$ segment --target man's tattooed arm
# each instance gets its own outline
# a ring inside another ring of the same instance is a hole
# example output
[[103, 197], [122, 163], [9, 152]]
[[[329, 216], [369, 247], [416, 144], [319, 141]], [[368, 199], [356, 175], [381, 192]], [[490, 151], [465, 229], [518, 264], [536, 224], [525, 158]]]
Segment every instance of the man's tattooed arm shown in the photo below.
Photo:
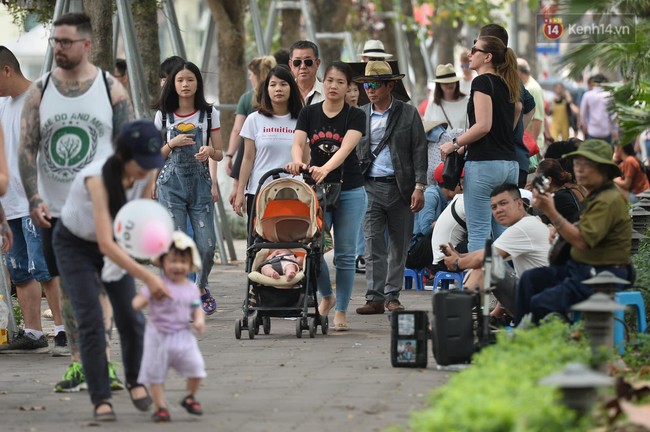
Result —
[[108, 75], [107, 79], [110, 91], [113, 110], [113, 136], [114, 140], [118, 136], [123, 124], [132, 121], [134, 118], [134, 114], [131, 103], [130, 103], [127, 90], [115, 78], [110, 75]]
[[36, 160], [40, 144], [41, 137], [40, 132], [40, 115], [39, 110], [42, 93], [42, 81], [37, 81], [31, 85], [27, 92], [26, 99], [22, 114], [21, 123], [20, 143], [18, 152], [19, 160], [19, 171], [26, 195], [30, 204], [30, 212], [42, 202], [38, 192]]

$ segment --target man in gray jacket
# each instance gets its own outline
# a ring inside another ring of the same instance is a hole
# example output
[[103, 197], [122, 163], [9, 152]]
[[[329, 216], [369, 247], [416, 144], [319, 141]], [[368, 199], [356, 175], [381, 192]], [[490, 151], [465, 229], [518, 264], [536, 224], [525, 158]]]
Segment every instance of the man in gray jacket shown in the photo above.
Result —
[[[382, 314], [387, 308], [390, 312], [404, 309], [399, 300], [399, 293], [402, 289], [408, 244], [411, 237], [414, 219], [413, 214], [423, 208], [427, 166], [427, 144], [423, 125], [416, 108], [394, 98], [392, 94], [396, 81], [403, 79], [404, 74], [394, 74], [389, 64], [383, 61], [369, 61], [366, 66], [364, 75], [354, 80], [363, 84], [370, 103], [361, 107], [367, 118], [367, 132], [356, 148], [365, 178], [365, 186], [368, 197], [368, 205], [364, 225], [364, 232], [366, 240], [366, 304], [355, 311], [359, 314]], [[385, 239], [386, 230], [388, 234], [388, 246]]]

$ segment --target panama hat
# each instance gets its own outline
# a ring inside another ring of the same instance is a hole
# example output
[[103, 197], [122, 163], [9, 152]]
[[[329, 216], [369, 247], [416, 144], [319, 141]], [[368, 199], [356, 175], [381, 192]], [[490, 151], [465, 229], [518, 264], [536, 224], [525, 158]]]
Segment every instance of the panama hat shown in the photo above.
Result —
[[436, 77], [434, 82], [439, 83], [450, 83], [459, 82], [461, 78], [456, 75], [454, 68], [452, 64], [448, 63], [449, 64], [441, 64], [436, 67]]
[[393, 57], [393, 55], [385, 52], [383, 43], [379, 40], [368, 40], [364, 45], [363, 51], [358, 55], [361, 57], [380, 58], [387, 59]]
[[[395, 98], [404, 102], [410, 102], [410, 97], [406, 89], [402, 80], [393, 81], [394, 82], [394, 86], [392, 94]], [[362, 83], [362, 81], [358, 81], [357, 78], [363, 77], [368, 63], [364, 62], [351, 62], [347, 64], [352, 68], [354, 80], [353, 81], [360, 84]], [[361, 106], [370, 103], [366, 93], [361, 85], [360, 86], [358, 105]], [[390, 60], [386, 62], [390, 67], [392, 72], [399, 74], [399, 67], [397, 61]]]
[[397, 81], [403, 79], [405, 75], [404, 74], [394, 73], [389, 63], [385, 61], [369, 61], [366, 65], [364, 75], [356, 77], [353, 81], [360, 83], [375, 81]]
[[613, 152], [612, 146], [604, 140], [594, 139], [588, 139], [580, 144], [577, 150], [563, 155], [563, 158], [571, 158], [581, 156], [586, 158], [601, 165], [605, 165], [613, 170], [620, 175], [620, 169], [616, 163], [612, 160]]

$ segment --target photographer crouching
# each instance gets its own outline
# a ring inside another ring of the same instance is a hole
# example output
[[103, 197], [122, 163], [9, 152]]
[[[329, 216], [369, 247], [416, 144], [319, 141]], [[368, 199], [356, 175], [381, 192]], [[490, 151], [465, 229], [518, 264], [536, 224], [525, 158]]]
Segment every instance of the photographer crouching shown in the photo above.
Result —
[[584, 141], [577, 150], [563, 156], [572, 160], [577, 183], [585, 188], [588, 194], [583, 203], [583, 210], [576, 225], [569, 223], [556, 209], [552, 195], [548, 193], [542, 194], [536, 188], [533, 192], [533, 206], [542, 211], [551, 221], [556, 231], [566, 242], [570, 250], [570, 256], [565, 262], [526, 271], [521, 276], [517, 291], [515, 324], [519, 324], [526, 314], [532, 314], [532, 322], [537, 322], [549, 313], [558, 313], [566, 317], [572, 305], [585, 300], [594, 293], [593, 289], [581, 282], [603, 271], [609, 271], [621, 278], [627, 279], [629, 274], [628, 268], [630, 256], [632, 223], [627, 210], [628, 200], [613, 183], [613, 179], [620, 175], [620, 170], [612, 160], [612, 147], [605, 141], [592, 139]]

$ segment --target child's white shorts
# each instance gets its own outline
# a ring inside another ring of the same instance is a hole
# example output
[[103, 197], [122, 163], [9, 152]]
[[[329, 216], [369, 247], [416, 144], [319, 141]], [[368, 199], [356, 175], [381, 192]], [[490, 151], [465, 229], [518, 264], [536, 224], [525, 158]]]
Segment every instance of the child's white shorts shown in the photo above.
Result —
[[168, 368], [174, 368], [183, 378], [206, 378], [204, 361], [196, 339], [191, 330], [187, 329], [172, 333], [161, 333], [152, 324], [147, 324], [144, 337], [144, 347], [138, 382], [146, 384], [164, 384]]

